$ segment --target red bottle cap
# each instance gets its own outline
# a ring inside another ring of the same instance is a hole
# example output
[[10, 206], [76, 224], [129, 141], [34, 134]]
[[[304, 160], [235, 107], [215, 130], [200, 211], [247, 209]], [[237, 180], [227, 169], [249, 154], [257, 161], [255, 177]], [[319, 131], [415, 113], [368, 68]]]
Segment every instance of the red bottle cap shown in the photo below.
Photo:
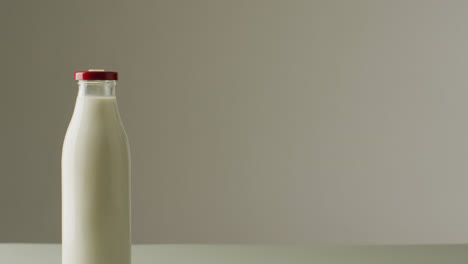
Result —
[[91, 69], [87, 71], [81, 71], [75, 72], [74, 76], [75, 80], [118, 80], [118, 73], [116, 72], [100, 70]]

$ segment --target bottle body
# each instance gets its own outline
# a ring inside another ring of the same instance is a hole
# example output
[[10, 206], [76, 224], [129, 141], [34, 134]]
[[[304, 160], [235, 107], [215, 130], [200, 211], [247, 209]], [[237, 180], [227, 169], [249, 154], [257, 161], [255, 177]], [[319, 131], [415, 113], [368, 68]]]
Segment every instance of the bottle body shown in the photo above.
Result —
[[62, 154], [62, 264], [129, 264], [131, 255], [130, 212], [130, 155], [127, 137], [121, 121], [115, 96], [105, 91], [105, 84], [96, 82], [92, 85], [88, 83], [80, 84], [80, 90], [76, 102], [74, 113], [65, 137]]

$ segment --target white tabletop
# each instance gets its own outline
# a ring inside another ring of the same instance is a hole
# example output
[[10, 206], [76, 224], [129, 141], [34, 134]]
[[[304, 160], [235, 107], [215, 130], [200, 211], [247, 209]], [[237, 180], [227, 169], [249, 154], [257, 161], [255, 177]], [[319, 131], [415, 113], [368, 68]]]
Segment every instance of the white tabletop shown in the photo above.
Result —
[[[402, 264], [468, 264], [468, 245], [420, 246], [353, 246], [349, 247], [341, 246], [259, 246], [237, 245], [134, 245], [133, 250], [133, 264], [214, 264], [308, 264], [312, 263], [323, 264]], [[0, 264], [60, 264], [60, 245], [56, 244], [0, 244]]]

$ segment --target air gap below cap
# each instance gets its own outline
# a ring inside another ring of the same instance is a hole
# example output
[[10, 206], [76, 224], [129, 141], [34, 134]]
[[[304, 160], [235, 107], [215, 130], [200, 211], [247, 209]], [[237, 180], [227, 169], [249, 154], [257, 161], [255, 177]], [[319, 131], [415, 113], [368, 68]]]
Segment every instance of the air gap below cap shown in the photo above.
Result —
[[95, 69], [91, 69], [87, 71], [81, 71], [75, 72], [74, 76], [75, 80], [118, 80], [118, 74], [117, 72], [107, 71]]

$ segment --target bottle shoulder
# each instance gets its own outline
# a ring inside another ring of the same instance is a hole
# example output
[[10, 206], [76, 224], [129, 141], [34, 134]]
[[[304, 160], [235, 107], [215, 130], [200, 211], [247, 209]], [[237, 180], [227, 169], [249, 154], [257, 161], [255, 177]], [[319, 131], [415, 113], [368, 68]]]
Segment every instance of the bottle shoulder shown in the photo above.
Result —
[[64, 141], [64, 147], [68, 144], [82, 144], [88, 142], [93, 142], [98, 145], [112, 143], [113, 146], [127, 146], [128, 142], [127, 135], [119, 113], [115, 97], [111, 98], [105, 97], [78, 97], [75, 107], [74, 112], [67, 130]]

